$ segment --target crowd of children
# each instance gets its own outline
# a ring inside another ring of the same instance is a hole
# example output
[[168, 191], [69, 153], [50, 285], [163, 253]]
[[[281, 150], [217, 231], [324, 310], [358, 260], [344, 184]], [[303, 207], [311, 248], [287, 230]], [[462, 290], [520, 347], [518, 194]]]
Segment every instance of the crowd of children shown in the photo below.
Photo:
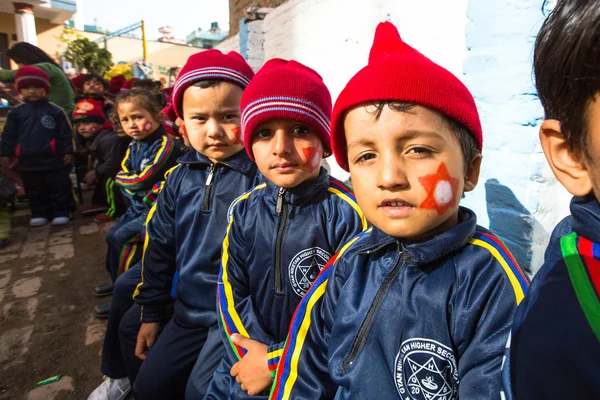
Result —
[[[555, 227], [542, 268], [531, 284], [501, 239], [477, 224], [475, 212], [459, 205], [460, 199], [478, 185], [484, 135], [473, 96], [460, 80], [404, 42], [393, 23], [378, 24], [367, 64], [351, 78], [333, 105], [327, 88], [318, 72], [294, 60], [270, 59], [255, 74], [240, 54], [208, 50], [189, 57], [167, 98], [148, 83], [132, 82], [113, 99], [107, 93], [127, 84], [122, 78], [109, 83], [95, 73], [80, 77], [82, 90], [71, 117], [77, 131], [74, 136], [67, 114], [47, 100], [49, 78], [39, 67], [22, 67], [15, 75], [16, 85], [25, 102], [10, 113], [0, 144], [3, 165], [16, 157], [32, 212], [31, 226], [66, 224], [76, 205], [68, 175], [74, 155], [84, 161], [82, 182], [95, 187], [91, 204], [83, 212], [96, 214], [96, 222], [119, 218], [107, 234], [106, 266], [111, 282], [96, 288], [97, 296], [113, 295], [111, 302], [96, 307], [96, 316], [108, 318], [100, 368], [106, 378], [88, 399], [267, 399], [529, 399], [600, 398], [600, 235], [600, 176], [597, 171], [600, 154], [600, 3], [581, 0], [559, 0], [537, 37], [534, 58], [535, 81], [545, 114], [539, 141], [558, 181], [572, 194], [571, 215]], [[353, 190], [329, 175], [322, 162], [330, 155], [350, 174]], [[0, 208], [5, 206], [17, 189], [0, 174]]]

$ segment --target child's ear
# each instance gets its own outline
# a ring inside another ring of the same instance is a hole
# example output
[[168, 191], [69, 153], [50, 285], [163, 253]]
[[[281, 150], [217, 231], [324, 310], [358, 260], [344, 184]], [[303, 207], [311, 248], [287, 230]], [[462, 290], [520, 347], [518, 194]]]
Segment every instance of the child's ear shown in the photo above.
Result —
[[592, 184], [590, 176], [584, 163], [572, 153], [566, 140], [562, 134], [559, 120], [545, 120], [540, 128], [540, 141], [546, 158], [555, 176], [558, 180], [569, 192], [575, 196], [584, 196], [588, 194], [592, 191]]
[[463, 192], [468, 192], [474, 190], [478, 182], [480, 171], [482, 157], [479, 153], [477, 156], [473, 158], [469, 164], [465, 177]]

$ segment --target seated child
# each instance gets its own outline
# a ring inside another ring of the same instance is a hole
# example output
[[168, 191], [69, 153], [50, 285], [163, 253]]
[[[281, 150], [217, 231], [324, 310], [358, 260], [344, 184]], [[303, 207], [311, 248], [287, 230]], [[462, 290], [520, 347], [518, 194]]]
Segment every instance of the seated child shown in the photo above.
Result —
[[[210, 352], [212, 357], [202, 357], [207, 361], [204, 367], [204, 392], [224, 352], [217, 321], [216, 302], [217, 280], [220, 263], [220, 253], [227, 222], [227, 212], [233, 200], [257, 185], [259, 175], [255, 165], [243, 150], [240, 128], [240, 96], [254, 74], [244, 59], [236, 52], [224, 54], [217, 50], [207, 50], [190, 56], [178, 78], [174, 91], [174, 105], [177, 114], [184, 122], [180, 129], [187, 135], [192, 147], [168, 177], [156, 203], [149, 213], [142, 265], [142, 280], [134, 295], [135, 303], [123, 318], [120, 327], [120, 341], [129, 377], [136, 396], [143, 399], [179, 399], [184, 397], [189, 375], [200, 353]], [[173, 318], [165, 319], [165, 311], [173, 301]]]
[[[227, 351], [210, 384], [206, 399], [239, 399], [260, 394], [272, 385], [271, 372], [275, 372], [287, 334], [290, 321], [297, 305], [325, 264], [349, 240], [367, 227], [366, 220], [355, 201], [353, 193], [321, 167], [321, 159], [331, 154], [329, 130], [331, 111], [331, 96], [321, 77], [313, 70], [295, 61], [272, 59], [264, 65], [244, 92], [241, 99], [243, 140], [248, 154], [267, 181], [238, 199], [232, 206], [227, 230], [223, 243], [223, 254], [218, 286], [218, 305], [222, 339]], [[193, 372], [185, 396], [197, 399], [193, 390]], [[199, 357], [196, 368], [203, 368], [204, 361]], [[259, 397], [267, 399], [268, 391]]]
[[3, 164], [7, 164], [10, 156], [18, 158], [19, 166], [25, 190], [28, 197], [31, 211], [30, 227], [43, 226], [51, 219], [54, 226], [69, 224], [71, 213], [76, 206], [68, 170], [72, 162], [73, 146], [72, 128], [64, 111], [59, 107], [48, 101], [47, 95], [50, 90], [48, 74], [36, 66], [23, 66], [15, 74], [15, 85], [25, 102], [11, 110], [8, 115], [0, 143], [0, 154]]
[[95, 161], [95, 165], [84, 175], [83, 182], [87, 185], [95, 184], [95, 189], [92, 196], [92, 204], [82, 210], [82, 214], [99, 214], [94, 217], [94, 222], [106, 222], [120, 216], [125, 210], [120, 189], [115, 184], [115, 178], [120, 169], [127, 148], [123, 146], [118, 134], [114, 132], [111, 125], [102, 110], [102, 105], [98, 100], [81, 100], [76, 105], [72, 119], [78, 132], [85, 140], [87, 149]]
[[82, 84], [83, 98], [77, 100], [79, 101], [85, 99], [91, 99], [99, 101], [102, 103], [105, 116], [109, 118], [113, 111], [115, 105], [113, 101], [109, 99], [107, 92], [109, 88], [109, 83], [100, 75], [96, 73], [88, 73], [82, 79]]
[[332, 398], [345, 399], [398, 398], [405, 399], [490, 399], [499, 397], [501, 364], [514, 310], [527, 291], [527, 279], [500, 240], [477, 224], [474, 212], [458, 205], [463, 193], [474, 189], [477, 184], [481, 159], [482, 131], [474, 99], [465, 86], [453, 75], [402, 41], [394, 25], [386, 21], [377, 27], [368, 65], [352, 78], [337, 99], [332, 116], [332, 141], [337, 163], [350, 172], [357, 201], [372, 227], [346, 244], [318, 277], [297, 308], [272, 390], [272, 398], [304, 399]]
[[570, 206], [571, 214], [556, 227], [546, 251], [545, 262], [534, 278], [528, 296], [516, 311], [512, 329], [509, 361], [504, 365], [505, 389], [506, 398], [527, 399], [600, 399], [600, 253], [600, 184], [599, 165], [600, 147], [596, 144], [600, 137], [600, 48], [600, 3], [592, 1], [559, 0], [554, 9], [546, 19], [536, 39], [534, 54], [535, 83], [545, 114], [545, 119], [540, 128], [540, 141], [547, 160], [558, 181], [574, 196]]

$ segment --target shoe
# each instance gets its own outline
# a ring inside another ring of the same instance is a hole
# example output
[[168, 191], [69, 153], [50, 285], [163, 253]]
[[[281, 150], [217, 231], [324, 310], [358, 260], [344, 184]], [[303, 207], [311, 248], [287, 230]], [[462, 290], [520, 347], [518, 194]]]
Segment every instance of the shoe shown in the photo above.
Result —
[[84, 207], [83, 207], [81, 211], [82, 215], [90, 215], [97, 214], [104, 211], [108, 210], [108, 207], [104, 205], [95, 205], [94, 204]]
[[96, 306], [95, 305], [94, 312], [94, 317], [98, 318], [99, 319], [107, 319], [109, 315], [111, 306], [111, 302], [106, 302], [108, 303], [103, 303]]
[[110, 221], [115, 220], [115, 217], [107, 215], [107, 214], [103, 212], [103, 213], [96, 215], [93, 220], [94, 222], [99, 223], [109, 222]]
[[105, 381], [92, 392], [88, 398], [88, 400], [124, 400], [127, 396], [131, 389], [131, 385], [127, 377], [118, 379], [114, 379], [105, 377]]
[[103, 297], [112, 295], [113, 289], [113, 283], [110, 282], [105, 284], [99, 285], [95, 287], [95, 296], [98, 297]]
[[70, 218], [68, 217], [55, 217], [52, 221], [52, 225], [55, 226], [61, 226], [66, 225], [70, 222]]
[[37, 217], [35, 218], [31, 218], [30, 221], [30, 226], [33, 227], [39, 227], [43, 226], [47, 224], [49, 220], [45, 218], [41, 217]]

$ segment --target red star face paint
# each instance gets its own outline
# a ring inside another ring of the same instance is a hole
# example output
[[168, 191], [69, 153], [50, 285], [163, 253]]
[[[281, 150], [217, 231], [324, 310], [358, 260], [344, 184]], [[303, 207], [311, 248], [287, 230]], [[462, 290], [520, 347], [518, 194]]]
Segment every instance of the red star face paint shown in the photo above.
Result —
[[235, 136], [235, 139], [234, 144], [238, 144], [242, 145], [244, 144], [243, 139], [240, 128], [236, 127], [235, 126], [232, 130], [232, 132]]
[[179, 130], [182, 136], [184, 137], [188, 137], [188, 136], [185, 124], [182, 124], [179, 128]]
[[459, 180], [450, 176], [446, 166], [442, 161], [437, 171], [433, 174], [419, 177], [419, 181], [423, 186], [427, 193], [426, 199], [421, 203], [420, 207], [424, 209], [433, 209], [437, 211], [438, 215], [442, 215], [456, 204], [457, 190], [459, 184]]
[[150, 132], [152, 128], [152, 123], [150, 122], [146, 122], [143, 127], [143, 131], [146, 132]]
[[311, 173], [315, 171], [319, 167], [322, 156], [322, 149], [319, 145], [315, 147], [308, 147], [302, 148], [303, 158], [305, 164], [301, 165]]

